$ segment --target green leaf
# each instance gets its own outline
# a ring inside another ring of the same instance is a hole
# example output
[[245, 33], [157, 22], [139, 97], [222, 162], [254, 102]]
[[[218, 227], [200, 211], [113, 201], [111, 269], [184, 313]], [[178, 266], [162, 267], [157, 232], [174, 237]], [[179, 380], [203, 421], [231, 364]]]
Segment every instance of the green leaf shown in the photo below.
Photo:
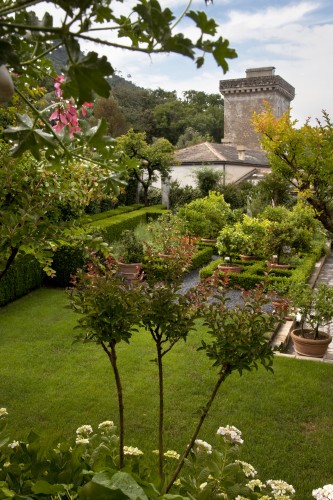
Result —
[[90, 482], [88, 483], [80, 490], [79, 495], [80, 500], [92, 500], [90, 499], [99, 500], [148, 500], [148, 498], [143, 490], [129, 473], [117, 472], [115, 474], [110, 471], [96, 473]]
[[65, 82], [62, 86], [64, 99], [65, 98], [75, 97], [81, 105], [84, 102], [91, 102], [93, 99], [93, 92], [94, 92], [103, 97], [109, 97], [110, 91], [110, 86], [105, 77], [113, 74], [114, 71], [111, 65], [107, 60], [106, 56], [98, 57], [97, 53], [93, 52], [90, 52], [79, 61], [73, 62], [67, 69], [67, 77]]
[[193, 45], [190, 39], [185, 38], [183, 34], [178, 34], [165, 40], [163, 44], [163, 49], [164, 49], [170, 52], [174, 52], [194, 59]]
[[215, 47], [212, 52], [213, 55], [218, 65], [222, 67], [224, 74], [228, 71], [229, 67], [225, 59], [227, 58], [229, 59], [238, 58], [237, 53], [234, 49], [230, 48], [229, 47], [229, 42], [226, 38], [224, 41], [222, 37], [221, 36], [215, 44]]
[[196, 11], [198, 12], [191, 11], [186, 14], [186, 16], [190, 18], [195, 22], [197, 26], [201, 31], [203, 33], [211, 35], [215, 35], [218, 26], [214, 19], [208, 19], [206, 13], [202, 11]]
[[41, 146], [52, 147], [56, 147], [56, 141], [54, 137], [40, 129], [35, 129], [33, 120], [26, 114], [16, 114], [19, 125], [14, 127], [10, 126], [5, 131], [5, 133], [13, 137], [11, 138], [19, 143], [11, 150], [11, 154], [16, 157], [21, 155], [24, 151], [30, 151], [37, 160], [41, 159], [40, 148]]
[[64, 493], [66, 490], [65, 486], [61, 484], [51, 484], [44, 480], [38, 480], [32, 487], [32, 491], [36, 494], [52, 495], [56, 495], [59, 493]]
[[0, 494], [1, 492], [0, 498], [12, 498], [17, 495], [12, 491], [6, 486], [8, 484], [3, 481], [1, 481], [0, 484]]
[[162, 11], [160, 4], [157, 0], [142, 0], [132, 9], [139, 14], [139, 23], [142, 29], [142, 31], [148, 33], [148, 35], [158, 41], [162, 42], [163, 39], [170, 36], [171, 32], [170, 24], [175, 18], [170, 9], [168, 8]]

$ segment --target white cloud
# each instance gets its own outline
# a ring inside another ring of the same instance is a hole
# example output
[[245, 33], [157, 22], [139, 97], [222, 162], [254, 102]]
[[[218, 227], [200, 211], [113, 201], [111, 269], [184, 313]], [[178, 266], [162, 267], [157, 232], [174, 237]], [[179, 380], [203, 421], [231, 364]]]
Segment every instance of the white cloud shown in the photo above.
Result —
[[301, 25], [307, 15], [316, 10], [318, 4], [310, 2], [303, 2], [296, 4], [286, 5], [283, 7], [270, 7], [254, 13], [245, 10], [241, 11], [231, 10], [228, 15], [228, 21], [225, 23], [219, 22], [225, 37], [230, 39], [233, 43], [254, 40], [265, 40], [274, 38], [278, 39], [283, 38], [283, 33], [296, 24]]
[[[292, 103], [293, 115], [302, 122], [309, 116], [319, 117], [322, 109], [326, 109], [333, 117], [333, 65], [330, 64], [333, 41], [333, 12], [331, 0], [281, 0], [277, 7], [277, 2], [251, 2], [247, 0], [214, 0], [214, 4], [206, 8], [203, 0], [193, 0], [191, 8], [205, 11], [208, 17], [213, 17], [219, 25], [219, 34], [230, 41], [230, 46], [236, 48], [239, 58], [228, 61], [230, 70], [225, 76], [209, 55], [203, 68], [197, 70], [194, 62], [179, 55], [154, 55], [150, 58], [144, 54], [94, 45], [89, 48], [107, 56], [114, 68], [121, 71], [123, 76], [132, 75], [132, 81], [143, 87], [182, 91], [189, 89], [201, 90], [211, 93], [218, 93], [219, 79], [244, 78], [246, 68], [265, 66], [274, 66], [277, 73], [296, 88], [296, 97]], [[196, 40], [198, 32], [193, 23], [185, 19], [177, 26], [185, 36]], [[180, 13], [187, 4], [186, 0], [161, 0], [162, 8], [168, 7], [176, 13]], [[126, 2], [116, 2], [113, 4], [124, 12], [135, 4], [137, 0], [126, 0]], [[82, 44], [82, 48], [88, 49], [87, 44]], [[51, 8], [47, 3], [47, 11]], [[54, 10], [58, 15], [59, 9]]]

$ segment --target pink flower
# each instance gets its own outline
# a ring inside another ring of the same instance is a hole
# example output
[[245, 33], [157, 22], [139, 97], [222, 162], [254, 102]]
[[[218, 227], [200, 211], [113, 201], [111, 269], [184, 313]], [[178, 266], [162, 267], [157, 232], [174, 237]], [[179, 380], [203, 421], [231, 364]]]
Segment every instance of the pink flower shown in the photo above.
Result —
[[93, 107], [93, 103], [89, 102], [84, 102], [81, 109], [82, 116], [85, 117], [87, 113], [87, 108], [91, 108]]
[[58, 75], [55, 80], [54, 86], [55, 90], [55, 93], [57, 98], [61, 98], [62, 96], [61, 82], [62, 84], [66, 78], [62, 75]]

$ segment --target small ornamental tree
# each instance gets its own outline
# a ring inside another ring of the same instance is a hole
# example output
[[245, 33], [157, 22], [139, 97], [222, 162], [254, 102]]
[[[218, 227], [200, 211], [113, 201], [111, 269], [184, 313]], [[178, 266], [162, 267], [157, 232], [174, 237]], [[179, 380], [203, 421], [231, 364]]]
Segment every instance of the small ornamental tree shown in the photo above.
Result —
[[147, 279], [149, 282], [156, 281], [160, 281], [172, 283], [179, 283], [185, 272], [189, 269], [196, 249], [193, 241], [189, 241], [184, 220], [177, 215], [170, 213], [165, 213], [156, 220], [150, 223], [148, 227], [150, 238], [147, 244], [146, 259]]
[[320, 234], [324, 233], [321, 224], [317, 221], [311, 213], [308, 205], [303, 202], [299, 202], [290, 210], [283, 206], [273, 207], [267, 207], [258, 217], [262, 222], [265, 229], [265, 234], [262, 240], [262, 247], [267, 258], [271, 258], [273, 255], [277, 255], [278, 264], [285, 253], [285, 249], [288, 249], [289, 258], [292, 253], [309, 251], [310, 250], [315, 233]]
[[200, 191], [202, 197], [208, 196], [210, 191], [219, 191], [222, 186], [223, 178], [223, 173], [219, 170], [207, 166], [203, 166], [195, 172], [194, 176], [197, 189]]
[[262, 256], [264, 252], [262, 246], [266, 230], [270, 222], [264, 219], [262, 220], [258, 218], [254, 217], [250, 217], [245, 214], [242, 221], [235, 224], [235, 231], [241, 231], [246, 237], [246, 244], [241, 253], [245, 253], [249, 255], [254, 255], [258, 257]]
[[144, 295], [144, 305], [142, 310], [141, 323], [150, 334], [155, 344], [156, 350], [156, 361], [158, 369], [159, 399], [159, 418], [158, 431], [159, 441], [158, 445], [159, 453], [159, 474], [162, 481], [164, 477], [163, 464], [164, 460], [164, 446], [163, 442], [164, 424], [164, 383], [163, 360], [164, 356], [173, 348], [175, 344], [181, 340], [186, 341], [189, 333], [195, 329], [195, 319], [199, 317], [202, 304], [206, 297], [203, 288], [191, 289], [184, 294], [180, 293], [180, 281], [177, 285], [167, 281], [161, 281], [147, 286], [143, 289]]
[[242, 291], [242, 301], [234, 308], [228, 307], [227, 286], [228, 280], [221, 281], [216, 271], [210, 280], [207, 280], [206, 285], [216, 300], [206, 302], [206, 306], [201, 312], [211, 341], [202, 340], [199, 350], [204, 351], [217, 370], [217, 378], [209, 399], [203, 408], [197, 425], [165, 491], [170, 491], [195, 443], [203, 423], [207, 416], [212, 404], [221, 385], [232, 372], [237, 371], [242, 374], [244, 370], [257, 369], [260, 363], [267, 371], [272, 371], [273, 357], [273, 352], [267, 337], [274, 327], [276, 317], [268, 312], [263, 311], [263, 306], [271, 301], [263, 285], [258, 285], [253, 291]]
[[249, 237], [245, 233], [233, 226], [228, 225], [221, 230], [217, 239], [217, 243], [216, 244], [219, 254], [225, 257], [229, 257], [231, 263], [234, 258], [238, 257], [241, 252], [248, 246]]
[[81, 315], [78, 323], [81, 330], [76, 339], [85, 342], [93, 342], [102, 347], [111, 364], [115, 379], [117, 391], [119, 416], [119, 465], [121, 469], [124, 464], [124, 434], [125, 430], [123, 393], [121, 379], [117, 361], [117, 347], [120, 342], [129, 342], [139, 323], [142, 310], [142, 303], [141, 284], [132, 285], [124, 282], [118, 273], [117, 264], [112, 258], [107, 259], [102, 265], [95, 257], [89, 266], [87, 272], [80, 272], [73, 280], [74, 287], [70, 292], [71, 305], [74, 310]]

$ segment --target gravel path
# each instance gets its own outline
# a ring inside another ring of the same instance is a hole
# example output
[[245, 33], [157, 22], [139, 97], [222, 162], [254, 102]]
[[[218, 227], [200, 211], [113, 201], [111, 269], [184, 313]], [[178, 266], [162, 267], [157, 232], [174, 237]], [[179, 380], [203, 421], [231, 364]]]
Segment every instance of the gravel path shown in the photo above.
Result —
[[[184, 293], [189, 289], [197, 285], [200, 281], [199, 273], [199, 269], [196, 269], [196, 270], [189, 272], [184, 278], [181, 290]], [[237, 290], [231, 289], [227, 294], [228, 300], [229, 298], [228, 303], [227, 303], [229, 307], [234, 307], [240, 300], [241, 292]]]
[[[199, 269], [189, 272], [184, 278], [183, 283], [181, 288], [181, 292], [185, 293], [189, 289], [197, 285], [200, 281], [199, 273]], [[227, 294], [228, 299], [229, 299], [227, 303], [228, 307], [232, 308], [241, 302], [241, 292], [238, 290], [230, 289]], [[269, 311], [273, 310], [271, 304], [268, 304], [263, 307], [263, 310]], [[220, 257], [217, 256], [213, 256], [213, 261]]]

